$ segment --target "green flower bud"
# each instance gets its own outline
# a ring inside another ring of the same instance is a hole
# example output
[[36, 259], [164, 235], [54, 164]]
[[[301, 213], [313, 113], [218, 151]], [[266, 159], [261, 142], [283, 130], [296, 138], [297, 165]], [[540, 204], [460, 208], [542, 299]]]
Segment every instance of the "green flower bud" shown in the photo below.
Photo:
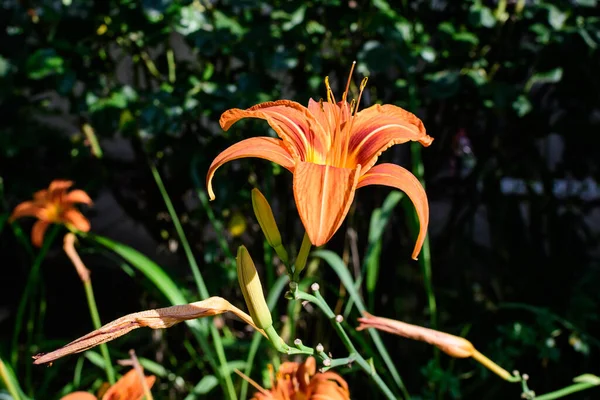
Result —
[[281, 260], [286, 264], [288, 260], [288, 256], [287, 252], [283, 246], [281, 236], [271, 208], [267, 200], [259, 190], [255, 188], [251, 191], [252, 198], [252, 202], [255, 215], [266, 239], [270, 246], [274, 248]]
[[238, 280], [246, 303], [250, 314], [257, 327], [262, 329], [266, 329], [272, 325], [272, 318], [264, 296], [260, 280], [251, 256], [245, 246], [240, 246], [236, 257]]

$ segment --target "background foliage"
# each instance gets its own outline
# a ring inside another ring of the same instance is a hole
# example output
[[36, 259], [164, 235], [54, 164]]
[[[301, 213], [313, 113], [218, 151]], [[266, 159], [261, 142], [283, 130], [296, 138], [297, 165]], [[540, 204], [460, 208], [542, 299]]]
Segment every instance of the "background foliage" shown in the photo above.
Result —
[[[432, 213], [430, 233], [438, 328], [468, 337], [478, 348], [509, 370], [516, 368], [531, 375], [530, 386], [539, 394], [565, 385], [582, 372], [598, 373], [599, 235], [598, 203], [600, 94], [600, 13], [596, 0], [512, 1], [331, 0], [254, 2], [250, 1], [84, 0], [0, 1], [0, 248], [2, 272], [0, 283], [0, 355], [10, 355], [15, 314], [34, 253], [27, 241], [31, 222], [6, 223], [12, 208], [57, 177], [73, 179], [96, 198], [96, 207], [88, 210], [94, 231], [135, 247], [157, 261], [191, 302], [197, 297], [177, 235], [148, 164], [159, 169], [211, 292], [242, 304], [230, 252], [243, 242], [259, 262], [266, 286], [271, 288], [278, 274], [252, 215], [249, 190], [257, 185], [271, 201], [286, 241], [299, 246], [302, 235], [287, 173], [264, 162], [238, 162], [216, 173], [216, 201], [207, 205], [203, 178], [212, 159], [228, 145], [242, 138], [264, 134], [267, 124], [248, 121], [223, 134], [217, 122], [223, 110], [286, 97], [303, 103], [324, 96], [323, 79], [328, 74], [339, 94], [353, 60], [358, 62], [358, 78], [370, 76], [363, 104], [392, 103], [409, 109], [422, 118], [435, 143], [422, 154]], [[409, 258], [414, 238], [400, 208], [388, 203], [387, 223], [373, 257], [369, 229], [374, 210], [382, 206], [388, 189], [369, 188], [359, 192], [348, 221], [327, 248], [341, 252], [353, 272], [365, 265], [370, 283], [361, 288], [372, 313], [424, 325], [432, 323], [421, 268]], [[41, 267], [44, 285], [27, 315], [28, 339], [19, 338], [18, 363], [12, 366], [27, 393], [50, 398], [72, 380], [77, 358], [66, 359], [49, 369], [29, 367], [30, 352], [55, 347], [91, 329], [80, 285], [57, 240]], [[517, 398], [521, 392], [468, 361], [447, 359], [423, 344], [383, 337], [413, 398]], [[135, 346], [139, 356], [158, 362], [166, 371], [157, 390], [159, 398], [180, 398], [211, 372], [184, 325], [162, 333], [141, 332], [110, 346], [116, 356]], [[91, 270], [103, 322], [136, 310], [165, 305], [165, 294], [107, 250], [88, 244], [84, 258]], [[230, 360], [245, 360], [249, 341], [238, 322], [217, 320], [224, 328], [225, 346]], [[331, 303], [348, 301], [334, 273], [322, 262], [309, 280], [320, 280]], [[296, 334], [308, 343], [328, 336], [328, 323], [305, 314]], [[382, 157], [406, 165], [415, 160], [409, 146], [398, 146]], [[351, 382], [355, 399], [375, 395], [358, 374]], [[85, 362], [82, 387], [103, 379], [101, 370]], [[520, 194], [509, 193], [506, 177], [523, 180]], [[583, 187], [571, 181], [566, 197], [556, 179], [583, 181]], [[290, 326], [283, 300], [278, 307], [284, 326]], [[272, 360], [260, 353], [256, 365], [263, 366]], [[99, 158], [93, 137], [97, 138], [104, 156]], [[597, 390], [578, 398], [596, 398]], [[347, 319], [354, 326], [356, 312]], [[218, 396], [218, 386], [207, 395]]]

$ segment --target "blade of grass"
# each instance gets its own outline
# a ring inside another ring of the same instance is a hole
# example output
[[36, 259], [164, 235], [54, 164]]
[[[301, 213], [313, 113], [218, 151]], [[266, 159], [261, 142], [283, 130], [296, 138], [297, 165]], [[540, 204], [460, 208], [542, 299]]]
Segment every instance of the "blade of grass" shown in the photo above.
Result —
[[[355, 287], [352, 277], [342, 259], [334, 252], [327, 250], [318, 250], [311, 252], [312, 256], [321, 258], [331, 267], [338, 276], [356, 305], [361, 314], [367, 311], [365, 306]], [[410, 396], [379, 334], [376, 330], [370, 329], [368, 331], [379, 353], [391, 375], [395, 383], [401, 391], [406, 399], [410, 399]]]
[[25, 400], [29, 398], [25, 395], [20, 387], [17, 379], [13, 371], [9, 365], [5, 364], [2, 358], [0, 358], [0, 378], [6, 388], [14, 400]]
[[[272, 312], [285, 287], [287, 286], [289, 279], [287, 275], [282, 275], [277, 279], [267, 295], [267, 305]], [[262, 339], [262, 334], [255, 332], [248, 352], [248, 356], [246, 362], [246, 366], [244, 373], [246, 376], [250, 376], [254, 362], [255, 357]], [[243, 380], [241, 385], [240, 394], [240, 399], [245, 400], [247, 395], [248, 385], [248, 381]]]
[[27, 279], [26, 285], [17, 310], [15, 328], [12, 339], [11, 346], [12, 350], [11, 355], [11, 364], [16, 367], [18, 359], [19, 350], [18, 342], [21, 331], [25, 311], [30, 298], [35, 292], [36, 287], [39, 281], [40, 270], [42, 263], [54, 240], [60, 229], [60, 225], [53, 225], [46, 237], [40, 250], [33, 262], [32, 266]]
[[[156, 167], [150, 162], [150, 168], [156, 183], [159, 189], [178, 235], [194, 277], [201, 299], [206, 299], [210, 296], [188, 241], [177, 214], [175, 210]], [[216, 327], [211, 323], [209, 327], [222, 372], [221, 377], [224, 381], [224, 389], [227, 394], [227, 397], [233, 400], [237, 400], [237, 397], [231, 376], [232, 371], [229, 369], [221, 337]]]

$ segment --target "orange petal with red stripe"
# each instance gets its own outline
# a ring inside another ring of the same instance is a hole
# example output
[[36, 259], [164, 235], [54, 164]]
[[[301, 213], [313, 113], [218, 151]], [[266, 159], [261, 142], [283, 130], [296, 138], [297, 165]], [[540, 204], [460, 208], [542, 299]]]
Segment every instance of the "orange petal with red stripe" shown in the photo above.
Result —
[[316, 161], [324, 159], [328, 146], [328, 137], [307, 108], [298, 103], [287, 100], [278, 100], [280, 101], [262, 103], [245, 110], [239, 109], [230, 109], [223, 113], [220, 119], [220, 125], [226, 131], [236, 122], [244, 118], [257, 118], [266, 120], [284, 142], [294, 156], [304, 161]]
[[427, 233], [427, 229], [429, 220], [429, 208], [428, 201], [425, 190], [418, 179], [409, 171], [397, 165], [386, 163], [374, 167], [361, 177], [357, 187], [358, 188], [370, 185], [381, 185], [393, 187], [401, 190], [406, 193], [415, 207], [420, 225], [418, 237], [411, 257], [416, 260], [420, 252]]
[[391, 105], [374, 105], [358, 113], [353, 122], [349, 148], [350, 159], [363, 166], [363, 174], [374, 165], [379, 155], [393, 145], [413, 141], [418, 141], [425, 146], [429, 146], [433, 140], [426, 132], [422, 121], [413, 114], [399, 107]]
[[331, 166], [304, 162], [298, 162], [293, 175], [293, 187], [295, 199], [299, 214], [308, 235], [313, 245], [320, 246], [329, 241], [343, 222], [353, 200], [360, 170], [360, 166], [355, 169], [340, 168]]
[[294, 160], [280, 139], [265, 137], [258, 137], [243, 140], [234, 144], [219, 154], [213, 161], [208, 171], [206, 183], [210, 200], [214, 200], [215, 196], [212, 186], [212, 179], [216, 170], [225, 163], [237, 159], [251, 157], [265, 159], [273, 162], [293, 172], [294, 168]]

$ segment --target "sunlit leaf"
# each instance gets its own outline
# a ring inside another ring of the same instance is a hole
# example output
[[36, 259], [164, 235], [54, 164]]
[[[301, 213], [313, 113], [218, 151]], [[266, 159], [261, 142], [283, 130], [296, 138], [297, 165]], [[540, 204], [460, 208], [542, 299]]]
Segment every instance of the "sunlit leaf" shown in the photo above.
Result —
[[64, 59], [58, 55], [54, 49], [50, 48], [46, 48], [44, 49], [40, 49], [36, 51], [27, 59], [25, 67], [28, 77], [31, 79], [37, 80], [45, 78], [52, 75], [60, 74], [64, 72]]
[[562, 79], [563, 71], [564, 70], [560, 67], [544, 72], [539, 72], [533, 75], [528, 81], [525, 86], [525, 91], [527, 92], [536, 84], [557, 83]]

